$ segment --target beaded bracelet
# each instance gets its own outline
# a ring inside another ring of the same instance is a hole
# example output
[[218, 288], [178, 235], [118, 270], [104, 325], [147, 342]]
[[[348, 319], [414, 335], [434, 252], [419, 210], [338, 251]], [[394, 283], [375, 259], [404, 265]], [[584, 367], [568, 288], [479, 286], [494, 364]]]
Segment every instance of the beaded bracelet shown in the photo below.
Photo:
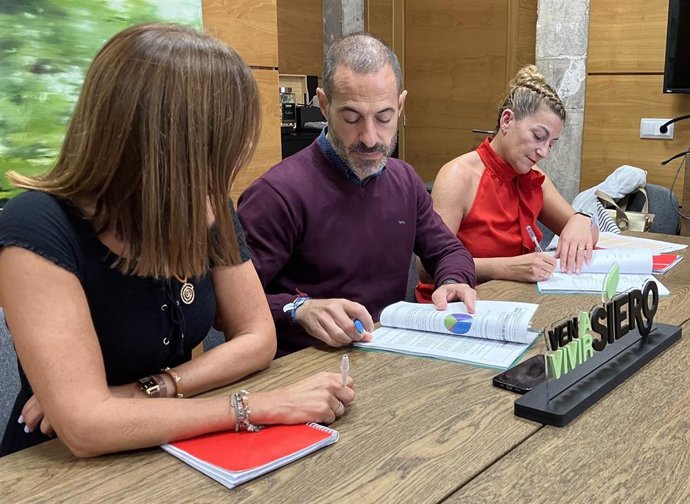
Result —
[[249, 408], [248, 400], [249, 392], [242, 390], [238, 393], [230, 393], [230, 406], [235, 412], [235, 431], [238, 432], [244, 430], [251, 432], [258, 432], [263, 427], [252, 424], [250, 420], [251, 412]]
[[163, 373], [167, 374], [172, 380], [175, 387], [175, 391], [174, 393], [175, 397], [179, 398], [183, 398], [184, 396], [182, 389], [181, 383], [182, 379], [180, 375], [174, 370], [168, 367], [163, 369]]

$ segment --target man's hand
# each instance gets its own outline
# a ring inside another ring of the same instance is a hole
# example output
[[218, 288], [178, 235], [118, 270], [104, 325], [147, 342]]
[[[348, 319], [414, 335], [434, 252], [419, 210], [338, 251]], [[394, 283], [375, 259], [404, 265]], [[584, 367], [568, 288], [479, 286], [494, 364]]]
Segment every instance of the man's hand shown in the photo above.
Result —
[[[375, 327], [371, 316], [363, 305], [344, 299], [309, 299], [298, 308], [295, 313], [295, 321], [305, 329], [307, 333], [331, 346], [336, 347], [347, 345], [355, 341], [372, 341], [370, 332]], [[354, 318], [362, 322], [365, 331], [360, 334], [355, 327]]]
[[463, 301], [467, 307], [468, 313], [474, 313], [477, 294], [475, 290], [466, 284], [453, 283], [449, 283], [440, 286], [439, 288], [434, 291], [431, 298], [437, 310], [446, 310], [449, 301]]

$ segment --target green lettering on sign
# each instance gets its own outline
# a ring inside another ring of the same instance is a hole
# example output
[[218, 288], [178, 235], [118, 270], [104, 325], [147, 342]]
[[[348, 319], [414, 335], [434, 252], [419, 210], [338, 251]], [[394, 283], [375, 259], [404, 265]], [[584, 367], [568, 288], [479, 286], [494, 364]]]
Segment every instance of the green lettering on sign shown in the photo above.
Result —
[[547, 369], [548, 377], [555, 379], [559, 379], [562, 373], [564, 364], [563, 353], [564, 353], [562, 348], [558, 348], [555, 352], [546, 353]]

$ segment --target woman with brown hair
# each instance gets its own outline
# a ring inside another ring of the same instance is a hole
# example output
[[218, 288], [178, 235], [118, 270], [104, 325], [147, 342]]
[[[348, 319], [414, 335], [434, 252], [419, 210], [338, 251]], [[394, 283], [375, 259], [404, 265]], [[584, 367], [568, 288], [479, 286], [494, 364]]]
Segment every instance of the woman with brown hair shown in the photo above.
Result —
[[[435, 209], [474, 257], [478, 280], [502, 279], [530, 282], [548, 279], [556, 267], [556, 258], [560, 258], [561, 268], [569, 273], [579, 271], [584, 261], [589, 261], [599, 234], [592, 215], [576, 212], [560, 194], [552, 182], [535, 163], [546, 158], [558, 139], [566, 119], [565, 107], [555, 91], [532, 64], [521, 69], [510, 82], [509, 89], [499, 108], [495, 137], [488, 138], [474, 151], [459, 156], [442, 167], [434, 183], [432, 195]], [[537, 246], [542, 233], [536, 225], [537, 219], [561, 237], [554, 257], [540, 253]], [[419, 301], [428, 299], [429, 286], [419, 283], [416, 294]]]
[[[260, 130], [258, 90], [252, 72], [232, 49], [187, 27], [153, 24], [132, 27], [114, 36], [98, 53], [88, 72], [55, 167], [48, 174], [32, 177], [9, 174], [13, 184], [29, 190], [10, 201], [0, 215], [0, 299], [20, 362], [21, 387], [0, 451], [3, 455], [41, 442], [54, 432], [77, 457], [151, 446], [212, 431], [275, 423], [332, 422], [354, 398], [351, 381], [343, 387], [337, 374], [322, 373], [283, 390], [198, 399], [189, 397], [232, 382], [269, 365], [276, 351], [275, 328], [228, 194], [236, 174], [250, 158]], [[226, 342], [192, 360], [190, 351], [204, 339], [214, 321], [224, 331]]]

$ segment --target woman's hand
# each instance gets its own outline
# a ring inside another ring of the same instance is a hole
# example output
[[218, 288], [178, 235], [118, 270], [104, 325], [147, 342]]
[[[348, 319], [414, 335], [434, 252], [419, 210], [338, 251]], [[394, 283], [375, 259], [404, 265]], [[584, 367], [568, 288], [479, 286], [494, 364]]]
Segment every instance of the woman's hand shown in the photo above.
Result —
[[322, 372], [303, 380], [289, 387], [268, 392], [259, 392], [249, 395], [249, 405], [251, 412], [251, 421], [255, 424], [294, 424], [312, 422], [329, 424], [344, 413], [346, 408], [354, 399], [353, 381], [350, 376], [346, 385], [341, 384], [339, 374]]
[[[39, 426], [42, 433], [50, 436], [54, 436], [55, 432], [51, 425], [49, 420], [45, 417], [43, 409], [35, 395], [32, 395], [22, 409], [19, 423], [25, 423], [25, 432], [32, 432]], [[136, 398], [134, 397], [147, 398], [141, 391], [137, 385], [133, 383], [128, 385], [113, 386], [109, 387], [111, 394], [115, 397]]]
[[32, 395], [22, 409], [21, 415], [19, 419], [19, 423], [25, 423], [25, 432], [32, 432], [40, 426], [41, 433], [54, 437], [55, 433], [49, 421], [45, 416], [41, 406], [35, 395]]
[[592, 232], [592, 219], [582, 214], [575, 214], [571, 216], [560, 235], [555, 257], [560, 259], [560, 270], [569, 273], [579, 273], [584, 262], [589, 263], [592, 257], [592, 252], [594, 244]]
[[537, 282], [547, 280], [550, 278], [556, 268], [557, 262], [553, 256], [542, 253], [531, 253], [505, 259], [509, 262], [510, 275], [512, 280], [526, 282]]

